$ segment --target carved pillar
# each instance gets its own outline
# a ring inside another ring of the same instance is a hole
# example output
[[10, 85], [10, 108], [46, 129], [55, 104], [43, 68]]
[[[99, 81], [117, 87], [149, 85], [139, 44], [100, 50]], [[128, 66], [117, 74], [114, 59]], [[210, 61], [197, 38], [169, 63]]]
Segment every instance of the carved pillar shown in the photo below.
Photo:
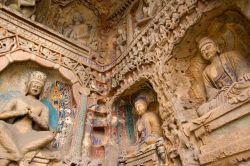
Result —
[[80, 97], [81, 101], [78, 103], [81, 103], [80, 106], [79, 110], [76, 115], [74, 128], [73, 129], [74, 134], [72, 140], [72, 144], [71, 148], [70, 153], [74, 158], [79, 157], [79, 158], [81, 157], [82, 145], [82, 140], [84, 135], [84, 131], [85, 119], [87, 108], [87, 94], [86, 96], [85, 94]]

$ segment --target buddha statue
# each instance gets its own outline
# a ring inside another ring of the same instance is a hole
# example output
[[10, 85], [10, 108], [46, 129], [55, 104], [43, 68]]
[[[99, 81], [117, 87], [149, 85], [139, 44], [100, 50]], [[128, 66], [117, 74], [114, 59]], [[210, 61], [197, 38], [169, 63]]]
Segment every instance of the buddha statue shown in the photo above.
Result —
[[46, 79], [46, 75], [39, 71], [35, 71], [30, 74], [29, 79], [27, 83], [27, 94], [12, 98], [6, 105], [2, 107], [0, 114], [0, 165], [3, 166], [7, 165], [11, 162], [17, 163], [21, 163], [27, 153], [34, 151], [38, 151], [44, 147], [52, 141], [54, 137], [53, 133], [49, 131], [49, 112], [47, 107], [43, 103], [38, 100], [39, 96], [41, 93], [45, 84]]
[[79, 13], [75, 13], [73, 17], [73, 25], [68, 28], [65, 32], [65, 36], [81, 44], [87, 44], [90, 36], [89, 28], [87, 24], [85, 24], [83, 15], [82, 15]]
[[203, 78], [205, 86], [207, 97], [207, 102], [200, 106], [197, 111], [200, 116], [219, 106], [226, 102], [228, 91], [231, 90], [234, 85], [233, 89], [238, 88], [247, 87], [246, 84], [249, 84], [250, 78], [250, 68], [247, 63], [244, 59], [242, 55], [235, 51], [231, 51], [223, 53], [221, 53], [217, 45], [211, 38], [206, 37], [199, 40], [199, 48], [204, 59], [210, 62], [205, 68], [203, 72]]
[[150, 111], [148, 111], [148, 108], [149, 102], [145, 96], [140, 96], [136, 98], [134, 103], [135, 109], [136, 114], [138, 115], [138, 119], [136, 123], [136, 131], [135, 129], [136, 135], [136, 141], [135, 145], [132, 146], [127, 149], [127, 151], [128, 155], [134, 152], [136, 153], [136, 152], [142, 148], [152, 144], [155, 144], [160, 137], [162, 137], [162, 133], [161, 129], [160, 120], [156, 112]]

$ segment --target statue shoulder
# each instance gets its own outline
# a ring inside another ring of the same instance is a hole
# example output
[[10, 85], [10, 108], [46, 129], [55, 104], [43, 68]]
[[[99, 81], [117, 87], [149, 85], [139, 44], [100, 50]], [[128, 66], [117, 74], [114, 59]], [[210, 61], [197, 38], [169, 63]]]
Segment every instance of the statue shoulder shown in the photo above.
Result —
[[220, 57], [223, 58], [233, 61], [237, 59], [242, 59], [243, 57], [239, 51], [233, 50], [231, 51], [229, 51], [221, 53]]
[[11, 100], [16, 100], [17, 101], [22, 100], [22, 101], [26, 99], [28, 97], [26, 96], [22, 94], [22, 95], [17, 96], [12, 98]]
[[43, 110], [50, 112], [49, 111], [49, 107], [45, 104], [39, 100], [38, 100], [43, 108]]
[[156, 112], [150, 111], [151, 112], [147, 112], [145, 115], [145, 117], [152, 119], [157, 118], [158, 118], [158, 116]]

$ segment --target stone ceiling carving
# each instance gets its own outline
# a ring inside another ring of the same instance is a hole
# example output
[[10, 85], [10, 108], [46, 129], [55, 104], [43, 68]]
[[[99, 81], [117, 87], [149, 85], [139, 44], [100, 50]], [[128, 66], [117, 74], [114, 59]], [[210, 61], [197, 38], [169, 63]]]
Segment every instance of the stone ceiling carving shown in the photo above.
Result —
[[121, 8], [122, 6], [123, 8], [123, 5], [127, 3], [127, 0], [80, 0], [85, 4], [84, 2], [86, 2], [92, 5], [97, 9], [99, 13], [101, 18], [106, 19]]

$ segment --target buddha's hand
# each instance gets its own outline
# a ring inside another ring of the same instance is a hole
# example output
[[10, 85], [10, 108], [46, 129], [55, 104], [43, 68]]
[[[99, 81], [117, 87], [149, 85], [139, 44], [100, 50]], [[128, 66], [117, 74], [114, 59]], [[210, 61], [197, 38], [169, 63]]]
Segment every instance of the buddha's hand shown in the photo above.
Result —
[[20, 115], [23, 115], [21, 116], [28, 114], [28, 110], [25, 109], [25, 110], [20, 111]]
[[36, 117], [36, 113], [35, 113], [30, 109], [29, 111], [28, 109], [28, 114], [31, 118]]

